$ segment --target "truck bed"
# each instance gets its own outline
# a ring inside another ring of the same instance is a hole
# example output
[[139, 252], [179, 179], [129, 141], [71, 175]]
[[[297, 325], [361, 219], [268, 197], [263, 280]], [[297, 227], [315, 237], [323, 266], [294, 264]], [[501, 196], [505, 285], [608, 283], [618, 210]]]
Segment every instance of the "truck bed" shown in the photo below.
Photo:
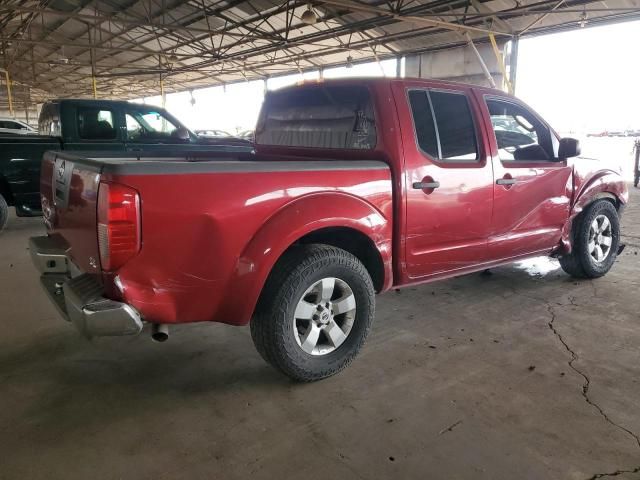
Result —
[[[338, 160], [291, 157], [262, 157], [245, 153], [218, 153], [178, 155], [84, 155], [48, 152], [43, 162], [41, 186], [51, 212], [48, 222], [49, 234], [66, 242], [69, 260], [78, 271], [94, 275], [97, 282], [103, 282], [106, 296], [123, 300], [146, 315], [148, 320], [167, 323], [213, 320], [233, 324], [246, 324], [252, 311], [244, 300], [248, 286], [263, 285], [252, 276], [263, 276], [284, 250], [307, 232], [339, 225], [370, 232], [389, 252], [392, 233], [392, 189], [390, 168], [379, 160]], [[125, 185], [136, 190], [140, 197], [142, 246], [138, 254], [116, 272], [103, 272], [99, 260], [96, 209], [99, 185], [104, 182]]]

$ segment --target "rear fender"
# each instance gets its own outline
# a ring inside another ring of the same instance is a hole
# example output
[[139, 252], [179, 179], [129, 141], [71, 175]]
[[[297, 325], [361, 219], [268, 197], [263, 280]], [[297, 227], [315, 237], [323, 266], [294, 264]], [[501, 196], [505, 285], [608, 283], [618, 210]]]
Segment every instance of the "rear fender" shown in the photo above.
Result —
[[559, 254], [570, 253], [572, 249], [572, 230], [576, 217], [592, 203], [597, 200], [604, 199], [610, 199], [614, 201], [617, 206], [623, 206], [628, 202], [629, 196], [628, 187], [623, 179], [619, 174], [612, 172], [602, 172], [581, 187], [574, 201], [569, 217], [562, 230], [561, 244]]
[[383, 290], [390, 287], [392, 280], [392, 270], [391, 249], [392, 227], [391, 220], [384, 217], [382, 213], [370, 204], [359, 198], [345, 193], [333, 192], [308, 195], [297, 199], [278, 210], [261, 228], [243, 250], [230, 281], [227, 285], [227, 292], [220, 317], [226, 324], [243, 325], [248, 323], [253, 313], [261, 291], [271, 270], [285, 251], [299, 239], [312, 232], [329, 227], [345, 227], [354, 229], [369, 237], [375, 245], [383, 261], [385, 278]]

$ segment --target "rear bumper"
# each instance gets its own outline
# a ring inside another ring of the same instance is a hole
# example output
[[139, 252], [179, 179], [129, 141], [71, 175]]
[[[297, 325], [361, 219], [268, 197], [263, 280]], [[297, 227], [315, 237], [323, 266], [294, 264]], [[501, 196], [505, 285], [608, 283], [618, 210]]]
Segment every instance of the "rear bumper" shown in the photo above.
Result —
[[42, 274], [40, 280], [45, 291], [60, 313], [65, 319], [73, 323], [78, 330], [87, 337], [100, 336], [114, 336], [138, 334], [142, 329], [142, 322], [140, 314], [128, 304], [108, 299], [102, 296], [102, 287], [91, 275], [77, 271], [67, 257], [65, 245], [53, 237], [42, 236], [29, 238], [29, 246], [33, 263]]

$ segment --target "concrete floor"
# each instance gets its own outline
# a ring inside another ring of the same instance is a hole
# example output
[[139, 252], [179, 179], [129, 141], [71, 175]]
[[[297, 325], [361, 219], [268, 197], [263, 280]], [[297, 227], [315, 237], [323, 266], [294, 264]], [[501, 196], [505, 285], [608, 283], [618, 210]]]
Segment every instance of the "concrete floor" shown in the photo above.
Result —
[[41, 290], [26, 248], [27, 237], [43, 230], [38, 219], [12, 219], [0, 239], [0, 470], [1, 479], [238, 479], [319, 478], [480, 479], [537, 479], [640, 478], [640, 223], [639, 190], [632, 190], [635, 202], [626, 212], [624, 234], [628, 247], [607, 277], [594, 281], [573, 281], [546, 259], [388, 294], [378, 298], [377, 320], [366, 347], [351, 367], [336, 377], [310, 385], [293, 384], [266, 365], [254, 350], [248, 329], [216, 325], [197, 325], [175, 328], [168, 344], [153, 344], [147, 336], [87, 342], [58, 317]]

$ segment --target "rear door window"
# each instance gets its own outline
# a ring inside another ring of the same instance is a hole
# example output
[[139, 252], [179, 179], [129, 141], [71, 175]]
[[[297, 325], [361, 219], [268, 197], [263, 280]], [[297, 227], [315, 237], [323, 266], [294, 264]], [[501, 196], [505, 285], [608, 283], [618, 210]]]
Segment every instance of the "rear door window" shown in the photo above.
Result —
[[377, 139], [374, 110], [369, 90], [361, 86], [336, 86], [317, 86], [272, 92], [266, 97], [256, 132], [256, 143], [264, 145], [317, 148], [354, 149], [375, 149]]
[[442, 161], [476, 161], [479, 157], [475, 126], [469, 104], [465, 94], [456, 92], [448, 92], [433, 90], [410, 90], [409, 95], [409, 101], [412, 113], [417, 142], [421, 150], [433, 158]]
[[413, 117], [417, 142], [421, 150], [425, 152], [433, 158], [440, 159], [440, 154], [438, 140], [433, 113], [429, 99], [428, 94], [426, 90], [413, 90], [409, 92], [409, 99]]
[[98, 107], [78, 107], [77, 113], [78, 117], [78, 137], [84, 140], [115, 140], [117, 136], [117, 132], [114, 121], [114, 113], [110, 110], [102, 109]]

